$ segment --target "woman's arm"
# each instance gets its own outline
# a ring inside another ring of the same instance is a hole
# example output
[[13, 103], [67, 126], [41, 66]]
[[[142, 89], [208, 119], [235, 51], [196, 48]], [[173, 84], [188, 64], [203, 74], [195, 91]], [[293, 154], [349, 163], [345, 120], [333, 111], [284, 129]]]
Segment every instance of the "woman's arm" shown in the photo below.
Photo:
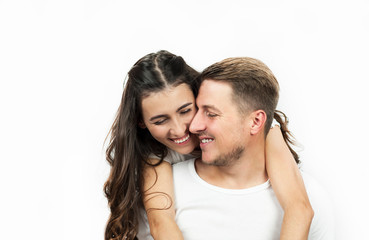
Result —
[[[167, 162], [163, 161], [160, 165], [154, 167], [146, 165], [143, 176], [143, 198], [144, 204], [147, 214], [151, 234], [155, 240], [183, 240], [182, 234], [175, 221], [174, 198], [173, 178], [171, 165]], [[150, 159], [151, 164], [160, 161], [157, 159]]]
[[274, 191], [284, 211], [284, 215], [280, 237], [281, 240], [307, 240], [310, 226], [314, 213], [308, 198], [303, 180], [295, 160], [283, 138], [281, 131], [279, 127], [273, 127], [267, 135], [266, 144], [266, 169]]

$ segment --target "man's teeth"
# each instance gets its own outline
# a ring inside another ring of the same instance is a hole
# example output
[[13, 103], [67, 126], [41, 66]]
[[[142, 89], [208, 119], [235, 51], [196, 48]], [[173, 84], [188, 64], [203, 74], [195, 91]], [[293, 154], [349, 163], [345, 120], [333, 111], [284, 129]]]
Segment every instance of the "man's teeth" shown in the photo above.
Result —
[[189, 139], [190, 135], [188, 134], [187, 136], [183, 138], [178, 140], [174, 140], [174, 142], [178, 144], [183, 142]]
[[211, 142], [214, 140], [212, 139], [201, 139], [201, 143], [206, 143]]

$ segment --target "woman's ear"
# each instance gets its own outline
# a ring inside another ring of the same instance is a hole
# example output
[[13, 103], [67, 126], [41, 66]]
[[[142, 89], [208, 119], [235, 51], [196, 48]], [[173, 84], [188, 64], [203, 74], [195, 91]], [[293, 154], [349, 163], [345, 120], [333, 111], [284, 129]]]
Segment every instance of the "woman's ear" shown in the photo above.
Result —
[[140, 128], [145, 129], [146, 127], [145, 123], [143, 121], [139, 121], [138, 125]]
[[251, 113], [251, 118], [252, 122], [250, 130], [251, 135], [254, 135], [260, 132], [260, 131], [264, 132], [264, 128], [267, 117], [265, 112], [262, 110], [258, 110]]

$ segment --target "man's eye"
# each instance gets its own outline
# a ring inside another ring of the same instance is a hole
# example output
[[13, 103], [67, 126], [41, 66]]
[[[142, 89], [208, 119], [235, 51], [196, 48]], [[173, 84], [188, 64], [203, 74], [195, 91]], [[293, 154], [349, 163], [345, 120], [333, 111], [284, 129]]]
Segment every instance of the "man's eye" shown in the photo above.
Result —
[[207, 112], [206, 111], [206, 116], [210, 117], [211, 118], [218, 116], [218, 115], [213, 113]]
[[153, 123], [156, 125], [160, 125], [164, 123], [164, 121], [165, 123], [167, 119], [162, 119], [164, 120], [160, 120]]
[[190, 108], [185, 110], [184, 110], [180, 112], [180, 114], [184, 114], [188, 113], [193, 109]]

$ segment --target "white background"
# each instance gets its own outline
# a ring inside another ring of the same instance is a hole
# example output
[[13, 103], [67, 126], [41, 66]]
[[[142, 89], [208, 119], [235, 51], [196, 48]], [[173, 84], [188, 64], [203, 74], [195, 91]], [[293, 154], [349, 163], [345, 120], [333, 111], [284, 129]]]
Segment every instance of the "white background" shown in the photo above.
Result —
[[320, 181], [331, 197], [336, 217], [336, 239], [367, 239], [369, 207], [368, 184], [368, 124], [369, 6], [366, 1], [275, 1], [192, 1], [157, 1], [70, 0], [58, 1], [36, 0], [32, 1], [0, 0], [0, 162], [0, 239], [103, 239], [104, 228], [109, 213], [102, 189], [109, 171], [104, 155], [103, 143], [120, 102], [123, 81], [131, 66], [145, 54], [165, 49], [181, 56], [198, 71], [215, 62], [231, 56], [250, 56], [264, 61], [274, 72], [281, 85], [279, 108], [290, 116], [290, 128], [304, 148], [301, 152], [304, 170]]

